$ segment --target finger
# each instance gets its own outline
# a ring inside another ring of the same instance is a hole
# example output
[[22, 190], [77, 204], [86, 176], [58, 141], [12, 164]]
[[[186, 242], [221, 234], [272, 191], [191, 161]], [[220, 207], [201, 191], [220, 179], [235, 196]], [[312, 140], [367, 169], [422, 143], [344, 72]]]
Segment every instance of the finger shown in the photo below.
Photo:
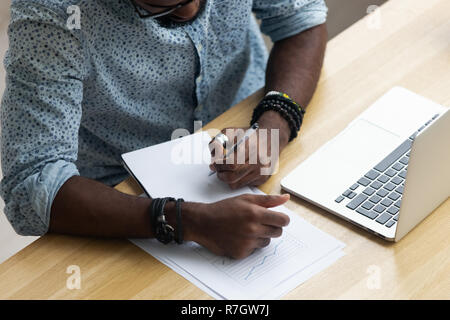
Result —
[[240, 167], [244, 165], [248, 165], [249, 159], [249, 155], [243, 143], [230, 155], [227, 155], [228, 150], [225, 149], [223, 150], [224, 154], [217, 153], [217, 154], [214, 158], [213, 165], [215, 165], [217, 171], [233, 171]]
[[237, 143], [237, 142], [245, 133], [245, 129], [243, 128], [232, 127], [223, 128], [221, 132], [227, 136], [229, 140], [229, 146], [231, 146]]
[[266, 247], [270, 244], [271, 240], [270, 238], [260, 238], [256, 240], [258, 241], [257, 242], [256, 244], [257, 248], [262, 248]]
[[240, 251], [237, 253], [226, 255], [232, 259], [238, 260], [243, 259], [249, 256], [254, 253], [254, 251], [258, 249], [257, 245], [256, 241], [254, 244], [253, 242], [251, 248], [249, 248], [243, 251]]
[[256, 174], [254, 179], [248, 182], [246, 185], [252, 187], [257, 187], [265, 183], [270, 177], [271, 176], [266, 176], [264, 175], [262, 176], [258, 174]]
[[265, 183], [270, 177], [271, 176], [265, 175], [258, 175], [253, 181], [249, 182], [248, 186], [252, 186], [257, 187]]
[[261, 225], [259, 228], [258, 235], [259, 237], [264, 238], [276, 238], [281, 236], [283, 231], [284, 230], [280, 227], [276, 227], [269, 225]]
[[[232, 147], [244, 138], [245, 132], [244, 128], [227, 128], [222, 130], [222, 133], [228, 137], [228, 142], [225, 149], [221, 150], [220, 149], [222, 157], [221, 161], [216, 161], [222, 167], [215, 167], [219, 171], [229, 171], [235, 169], [235, 165], [244, 164], [248, 161], [248, 153], [247, 151], [248, 147], [248, 143], [239, 143], [235, 151]], [[216, 149], [216, 159], [218, 159], [218, 153]], [[229, 155], [227, 157], [227, 153], [231, 152], [232, 150], [233, 152]]]
[[290, 220], [289, 216], [283, 213], [270, 210], [265, 210], [261, 217], [260, 222], [265, 225], [277, 227], [284, 227], [288, 225], [290, 221]]
[[[225, 155], [225, 147], [217, 138], [216, 140], [216, 135], [210, 142], [208, 146], [210, 150], [212, 157], [211, 161], [213, 164], [215, 160], [220, 159], [218, 160], [223, 160], [223, 159]], [[228, 140], [227, 146], [232, 145], [234, 144], [232, 140], [229, 140], [232, 138], [232, 134], [229, 134], [236, 130], [236, 128], [225, 128], [221, 130], [221, 134], [223, 134], [227, 136], [229, 141]], [[228, 131], [228, 136], [227, 134]]]
[[212, 140], [208, 146], [211, 153], [212, 159], [210, 160], [214, 161], [215, 159], [220, 157], [223, 158], [224, 154], [224, 150], [225, 150], [223, 146], [219, 141], [215, 140]]
[[252, 185], [255, 180], [260, 178], [258, 177], [257, 171], [253, 170], [250, 169], [246, 174], [242, 176], [237, 180], [229, 184], [230, 188], [235, 190], [245, 186], [249, 186]]
[[249, 199], [249, 200], [258, 205], [267, 208], [275, 207], [283, 204], [288, 201], [290, 197], [289, 194], [284, 194], [282, 195], [252, 195]]
[[248, 175], [251, 170], [251, 168], [247, 166], [243, 166], [233, 171], [217, 171], [218, 173], [218, 178], [228, 184], [233, 184], [235, 183], [244, 177]]
[[229, 172], [238, 170], [244, 164], [230, 163], [226, 163], [227, 160], [225, 159], [221, 160], [220, 160], [213, 163], [212, 164], [215, 168], [216, 171], [221, 172]]

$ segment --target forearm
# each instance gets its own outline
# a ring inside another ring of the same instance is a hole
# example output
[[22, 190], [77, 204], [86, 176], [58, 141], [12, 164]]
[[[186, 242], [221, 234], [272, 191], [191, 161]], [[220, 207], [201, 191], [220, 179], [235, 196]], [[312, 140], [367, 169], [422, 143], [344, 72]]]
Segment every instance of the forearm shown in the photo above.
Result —
[[[182, 221], [185, 241], [193, 241], [204, 246], [214, 253], [220, 255], [224, 255], [234, 258], [242, 258], [251, 254], [255, 249], [267, 246], [270, 242], [270, 238], [281, 236], [282, 230], [289, 222], [289, 216], [268, 209], [281, 205], [289, 199], [286, 195], [280, 196], [258, 195], [247, 194], [209, 204], [195, 203], [182, 203]], [[132, 196], [121, 193], [114, 189], [95, 181], [75, 176], [68, 180], [59, 190], [53, 202], [51, 214], [50, 232], [54, 232], [75, 235], [128, 238], [154, 238], [150, 221], [149, 209], [152, 199]], [[171, 202], [163, 209], [169, 224], [176, 227], [175, 204]]]
[[304, 108], [309, 104], [317, 85], [322, 67], [327, 40], [327, 33], [325, 24], [322, 24], [299, 34], [277, 42], [272, 49], [267, 68], [266, 77], [266, 93], [273, 90], [283, 92], [287, 94]]
[[[96, 181], [74, 175], [61, 187], [54, 200], [52, 206], [50, 224], [50, 232], [77, 235], [107, 237], [146, 238], [153, 238], [149, 210], [152, 200], [148, 198], [127, 195]], [[195, 204], [183, 203], [183, 221], [186, 241], [191, 239], [190, 229], [190, 221], [195, 213]], [[170, 225], [175, 226], [176, 222], [174, 203], [166, 204], [165, 212]]]

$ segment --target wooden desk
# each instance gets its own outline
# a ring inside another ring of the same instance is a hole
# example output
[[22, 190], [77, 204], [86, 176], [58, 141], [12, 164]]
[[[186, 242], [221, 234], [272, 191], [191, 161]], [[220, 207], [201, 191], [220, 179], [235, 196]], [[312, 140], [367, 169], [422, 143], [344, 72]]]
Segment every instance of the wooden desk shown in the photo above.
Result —
[[[391, 0], [381, 8], [381, 30], [367, 28], [367, 16], [329, 43], [323, 74], [318, 89], [307, 114], [300, 138], [283, 151], [279, 173], [268, 181], [261, 189], [268, 193], [280, 193], [280, 179], [322, 145], [342, 130], [354, 118], [391, 87], [399, 84], [444, 105], [450, 105], [450, 19], [450, 0]], [[287, 295], [286, 299], [347, 299], [389, 299], [450, 298], [450, 200], [447, 201], [398, 244], [388, 243], [318, 208], [298, 199], [292, 199], [287, 206], [311, 223], [346, 243], [346, 256]], [[52, 235], [46, 235], [7, 261], [0, 265], [0, 298], [23, 299], [35, 298], [144, 299], [197, 299], [210, 298], [205, 293], [126, 240], [101, 240]], [[262, 94], [257, 94], [231, 109], [208, 125], [207, 128], [221, 128], [225, 126], [240, 126], [248, 123], [251, 111]], [[81, 268], [82, 288], [78, 290], [66, 290], [66, 268], [70, 265], [77, 265]], [[136, 194], [140, 193], [139, 188], [130, 180], [117, 187], [121, 191]], [[378, 275], [380, 282], [379, 289], [368, 283]]]

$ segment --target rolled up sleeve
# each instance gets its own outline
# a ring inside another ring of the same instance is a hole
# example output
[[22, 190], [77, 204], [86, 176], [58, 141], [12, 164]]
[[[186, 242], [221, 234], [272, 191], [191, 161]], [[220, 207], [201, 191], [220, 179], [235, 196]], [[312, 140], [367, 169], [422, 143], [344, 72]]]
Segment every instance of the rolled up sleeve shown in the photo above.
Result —
[[268, 36], [275, 42], [300, 33], [306, 30], [326, 22], [328, 8], [323, 0], [255, 0], [253, 4], [253, 10], [257, 18], [261, 20], [261, 31]]
[[11, 21], [8, 32], [10, 44], [4, 63], [7, 74], [6, 87], [1, 106], [1, 151], [3, 178], [0, 184], [0, 192], [5, 204], [5, 214], [17, 233], [23, 235], [43, 235], [48, 231], [52, 203], [60, 187], [71, 177], [79, 174], [75, 163], [78, 152], [78, 133], [81, 117], [83, 89], [83, 78], [87, 75], [86, 61], [80, 40], [74, 33], [66, 28], [64, 13], [59, 13], [39, 5], [34, 5], [28, 1], [14, 1], [11, 10]]

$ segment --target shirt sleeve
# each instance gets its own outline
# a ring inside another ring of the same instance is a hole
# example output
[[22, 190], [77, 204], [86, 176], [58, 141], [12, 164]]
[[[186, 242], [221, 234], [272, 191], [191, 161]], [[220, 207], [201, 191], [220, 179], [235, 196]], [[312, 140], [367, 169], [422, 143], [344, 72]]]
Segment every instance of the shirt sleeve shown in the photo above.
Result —
[[0, 184], [0, 192], [5, 204], [5, 214], [17, 233], [23, 235], [44, 235], [48, 230], [52, 202], [60, 187], [71, 177], [79, 174], [75, 164], [78, 151], [78, 133], [81, 116], [81, 107], [83, 92], [83, 80], [87, 72], [85, 55], [80, 41], [73, 32], [67, 29], [65, 12], [58, 13], [54, 10], [28, 1], [14, 1], [11, 7], [11, 20], [8, 31], [10, 46], [4, 61], [6, 72], [6, 87], [1, 106], [1, 154], [3, 178]]
[[271, 37], [272, 41], [275, 42], [300, 33], [303, 31], [324, 23], [326, 22], [328, 8], [323, 0], [254, 0], [253, 5], [253, 10], [257, 18], [261, 20], [261, 31], [265, 34]]

